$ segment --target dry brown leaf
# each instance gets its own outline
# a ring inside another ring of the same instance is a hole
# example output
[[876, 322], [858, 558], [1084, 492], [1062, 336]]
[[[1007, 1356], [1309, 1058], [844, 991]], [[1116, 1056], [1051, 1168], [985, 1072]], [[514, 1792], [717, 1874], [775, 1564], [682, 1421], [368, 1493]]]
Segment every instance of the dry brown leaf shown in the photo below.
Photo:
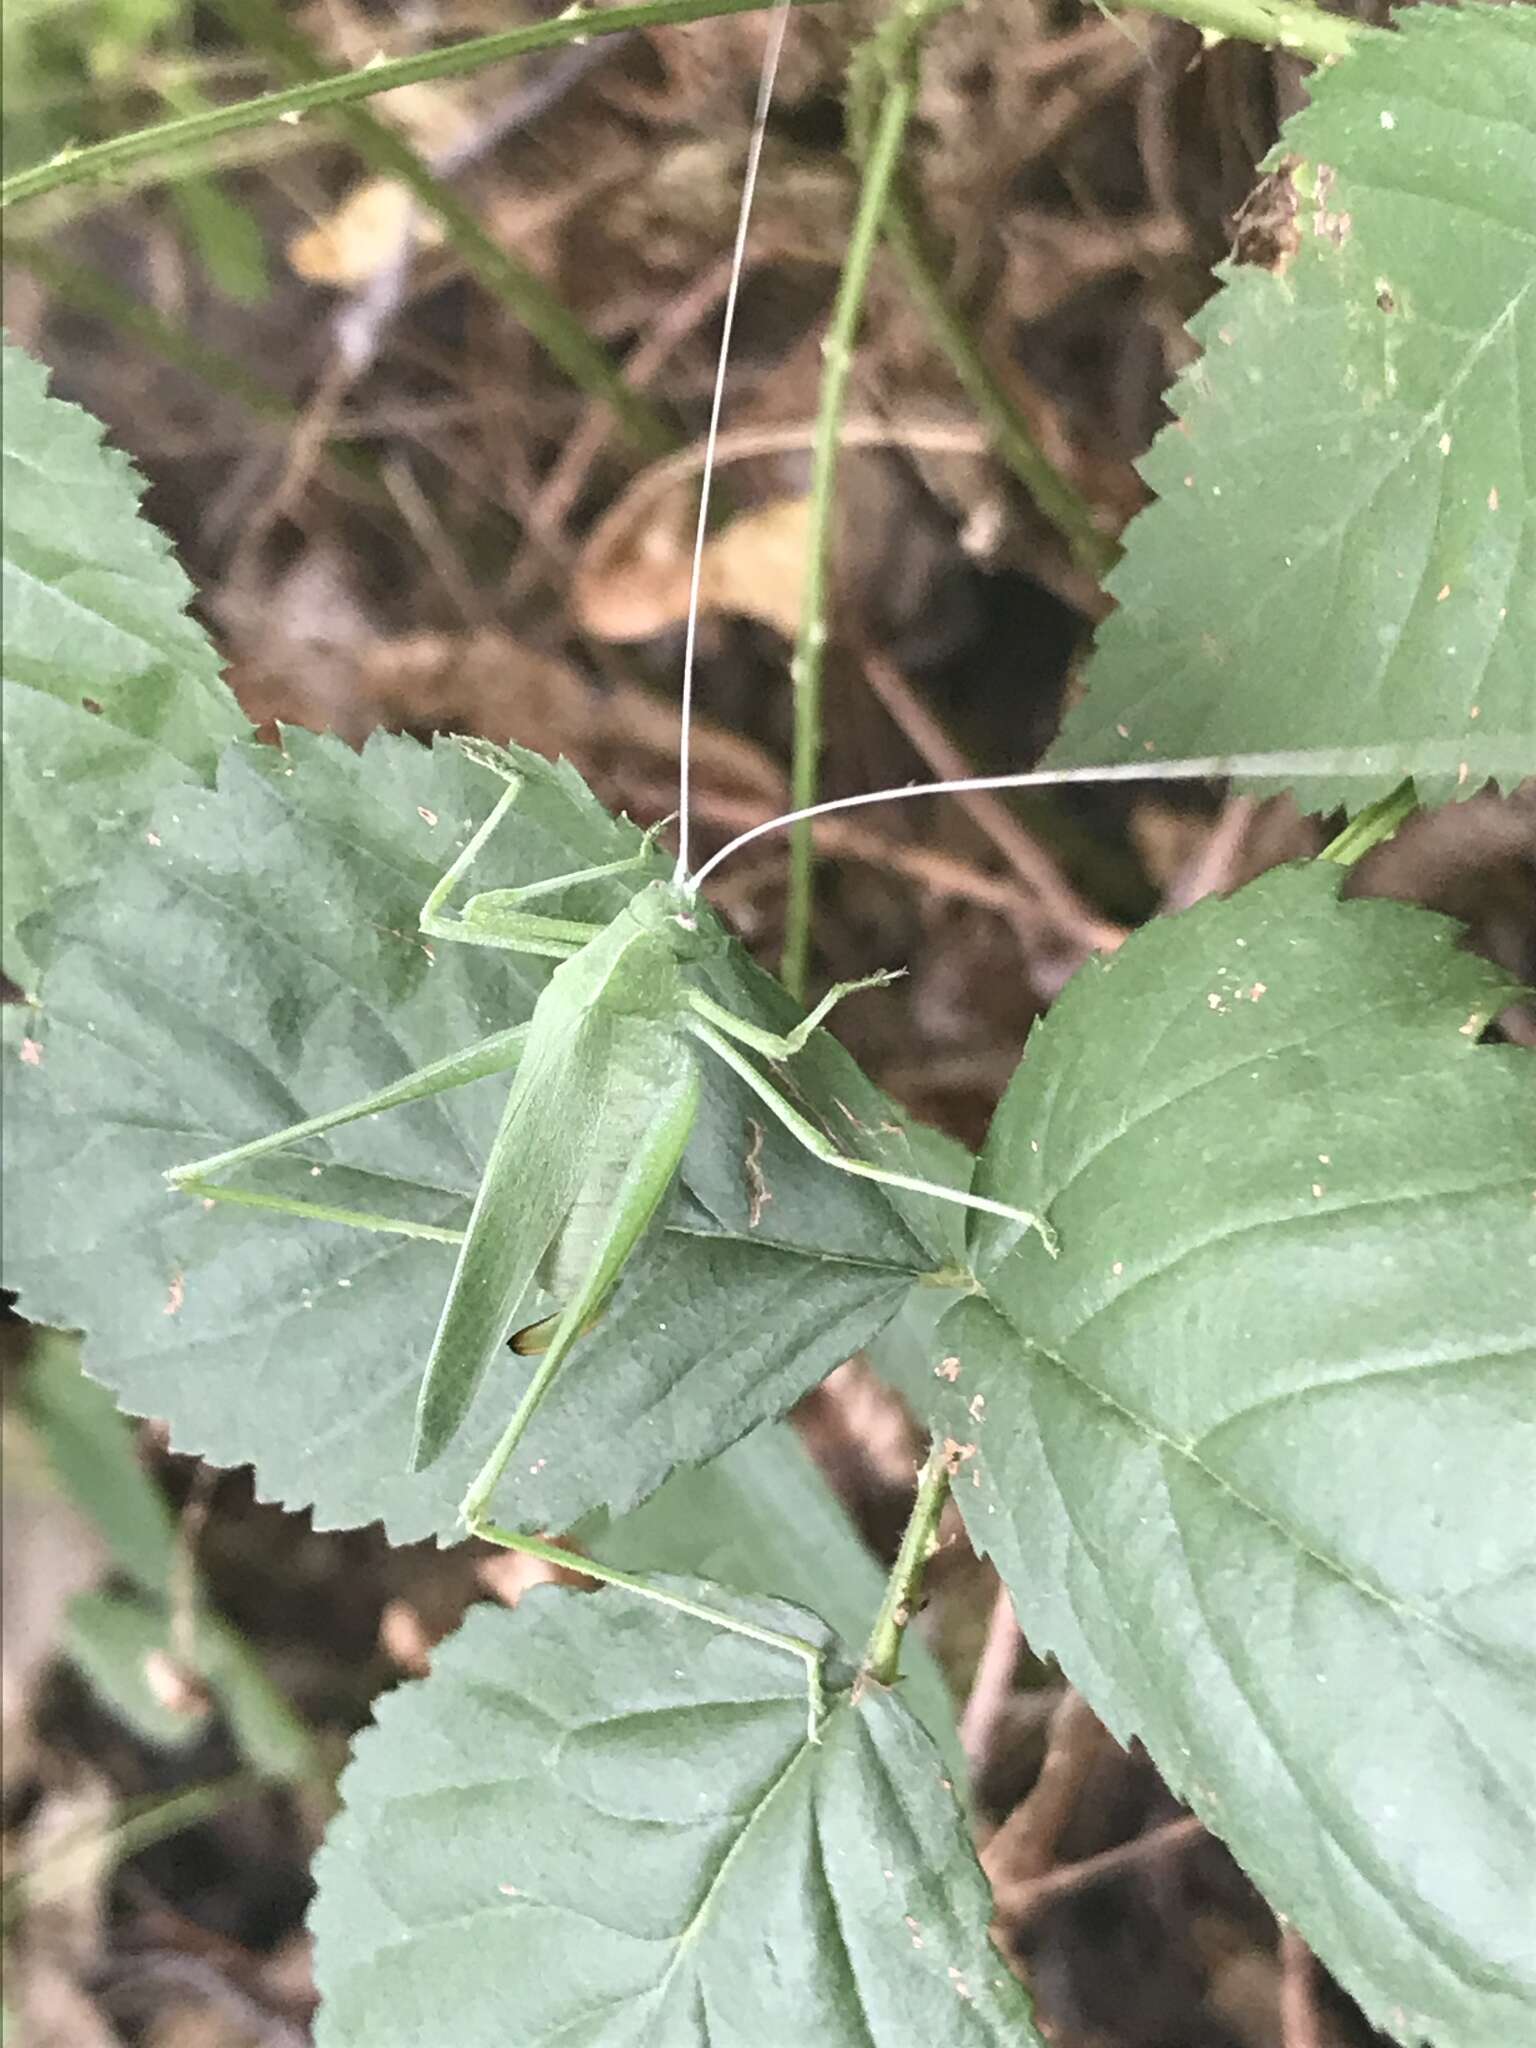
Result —
[[702, 563], [700, 600], [702, 608], [740, 614], [765, 621], [792, 640], [798, 629], [801, 612], [810, 506], [807, 497], [777, 499], [737, 518], [707, 543]]
[[443, 238], [439, 222], [421, 212], [408, 188], [389, 178], [371, 178], [355, 186], [331, 213], [289, 241], [286, 254], [293, 271], [308, 283], [357, 289], [396, 259], [406, 241], [417, 247], [439, 246]]
[[[649, 517], [620, 524], [603, 521], [584, 551], [574, 584], [576, 610], [582, 628], [600, 638], [620, 642], [651, 638], [683, 622], [687, 614], [691, 575], [691, 487], [680, 484], [664, 498], [644, 508]], [[799, 625], [809, 501], [798, 497], [777, 499], [738, 516], [706, 542], [701, 565], [699, 599], [700, 615], [723, 612], [760, 619], [792, 639]]]

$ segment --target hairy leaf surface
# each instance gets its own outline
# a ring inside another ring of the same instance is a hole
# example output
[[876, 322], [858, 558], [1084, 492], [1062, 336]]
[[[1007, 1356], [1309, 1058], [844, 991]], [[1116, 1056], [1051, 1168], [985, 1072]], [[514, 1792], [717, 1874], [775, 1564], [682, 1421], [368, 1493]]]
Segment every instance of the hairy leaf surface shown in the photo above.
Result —
[[962, 1305], [937, 1333], [959, 1376], [934, 1382], [939, 1425], [971, 1450], [955, 1489], [971, 1531], [1003, 1571], [1032, 1644], [1060, 1662], [1122, 1739], [1133, 1733], [1381, 2026], [1451, 2048], [1495, 2048], [1529, 2032], [1536, 2005], [1536, 1629], [1536, 1401], [1536, 1059], [1477, 1039], [1510, 992], [1445, 919], [1384, 901], [1339, 902], [1336, 870], [1291, 868], [1136, 934], [1113, 960], [1084, 968], [1031, 1042], [979, 1162], [978, 1186], [1049, 1213], [1062, 1237], [1059, 1263], [982, 1227], [975, 1250], [989, 1299]]
[[[178, 1446], [222, 1464], [254, 1462], [262, 1491], [335, 1526], [383, 1518], [398, 1541], [452, 1530], [458, 1499], [506, 1420], [530, 1365], [512, 1358], [488, 1376], [454, 1449], [422, 1475], [406, 1473], [413, 1403], [452, 1267], [452, 1247], [198, 1201], [166, 1191], [161, 1171], [362, 1095], [529, 1013], [547, 964], [459, 944], [423, 945], [415, 923], [425, 893], [503, 785], [454, 749], [380, 738], [359, 758], [333, 742], [292, 733], [287, 756], [255, 746], [228, 756], [218, 791], [188, 790], [156, 812], [151, 839], [67, 924], [32, 1046], [11, 1060], [8, 1273], [33, 1318], [84, 1328], [87, 1364], [133, 1411], [167, 1418]], [[622, 1512], [680, 1464], [705, 1459], [784, 1408], [882, 1326], [918, 1274], [945, 1258], [946, 1216], [925, 1249], [930, 1203], [901, 1203], [812, 1161], [706, 1053], [703, 1110], [666, 1231], [655, 1233], [539, 1415], [495, 1504], [500, 1518], [562, 1528], [598, 1505]], [[248, 1174], [274, 1192], [455, 1227], [463, 1224], [508, 1084], [498, 1077], [362, 1123]], [[525, 786], [477, 877], [482, 885], [567, 872], [631, 850], [639, 835], [609, 818], [572, 773], [527, 756]], [[836, 1045], [822, 1034], [785, 1077], [835, 1129], [880, 1126], [888, 1107]], [[783, 994], [735, 955], [710, 986], [730, 1006], [778, 1028], [794, 1014]], [[606, 918], [625, 900], [623, 883], [570, 892], [566, 913]]]
[[[438, 2037], [450, 1985], [456, 2048], [780, 2048], [793, 2041], [835, 2048], [1039, 2048], [1023, 1994], [986, 1939], [990, 1903], [939, 1756], [896, 1695], [874, 1687], [836, 1699], [815, 1744], [808, 1742], [804, 1667], [794, 1656], [614, 1589], [591, 1596], [540, 1587], [512, 1615], [481, 1608], [437, 1655], [431, 1676], [386, 1698], [342, 1783], [344, 1808], [317, 1863], [316, 1941], [320, 2048], [409, 2048]], [[676, 1581], [679, 1592], [830, 1648], [828, 1632], [814, 1616], [780, 1603], [728, 1600], [707, 1584]]]
[[1271, 190], [1264, 250], [1277, 269], [1239, 267], [1193, 326], [1206, 352], [1170, 395], [1179, 422], [1161, 435], [1143, 469], [1160, 502], [1135, 522], [1087, 690], [1050, 759], [1058, 765], [1255, 749], [1381, 744], [1377, 778], [1312, 775], [1297, 787], [1307, 808], [1360, 807], [1415, 771], [1426, 798], [1536, 772], [1536, 140], [1536, 15], [1527, 7], [1472, 6], [1403, 11], [1395, 35], [1371, 40], [1312, 81], [1313, 104], [1289, 123], [1275, 160], [1300, 159], [1292, 187]]
[[10, 344], [4, 344], [0, 444], [0, 551], [3, 555], [4, 671], [4, 906], [0, 934], [6, 970], [26, 984], [36, 979], [40, 933], [21, 942], [16, 927], [62, 888], [95, 879], [120, 852], [158, 793], [170, 785], [210, 780], [220, 747], [247, 725], [221, 680], [218, 659], [203, 630], [185, 612], [192, 590], [162, 536], [137, 514], [140, 484], [123, 454], [103, 445], [100, 425], [85, 412], [47, 394], [45, 369]]

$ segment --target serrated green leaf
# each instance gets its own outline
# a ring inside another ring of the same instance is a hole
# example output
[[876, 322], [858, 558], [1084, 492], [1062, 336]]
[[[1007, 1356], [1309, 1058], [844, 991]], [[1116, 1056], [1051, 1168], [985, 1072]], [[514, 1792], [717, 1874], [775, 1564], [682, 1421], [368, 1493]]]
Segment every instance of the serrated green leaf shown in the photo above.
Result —
[[[629, 1571], [709, 1579], [738, 1593], [774, 1596], [816, 1609], [846, 1642], [864, 1641], [874, 1623], [884, 1589], [884, 1576], [843, 1507], [788, 1423], [762, 1427], [702, 1468], [676, 1472], [653, 1497], [628, 1515], [576, 1531], [588, 1555]], [[902, 1695], [934, 1741], [957, 1782], [965, 1773], [950, 1696], [938, 1665], [914, 1629], [903, 1645]]]
[[[1134, 523], [1113, 588], [1120, 601], [1050, 765], [1310, 746], [1384, 745], [1379, 785], [1316, 774], [1297, 786], [1304, 808], [1361, 807], [1415, 771], [1426, 800], [1536, 772], [1536, 492], [1528, 456], [1536, 434], [1536, 16], [1529, 7], [1418, 7], [1399, 15], [1396, 35], [1370, 39], [1312, 82], [1313, 104], [1287, 124], [1280, 151], [1298, 157], [1295, 257], [1281, 274], [1238, 268], [1193, 326], [1207, 353], [1171, 394], [1180, 423], [1161, 434], [1143, 470], [1160, 501]], [[1449, 744], [1460, 767], [1426, 774], [1420, 751]]]
[[133, 838], [155, 796], [170, 785], [210, 779], [221, 746], [246, 729], [207, 637], [185, 609], [193, 592], [162, 536], [137, 514], [141, 486], [125, 456], [103, 444], [100, 425], [79, 409], [47, 394], [45, 369], [10, 344], [4, 344], [0, 441], [0, 551], [3, 555], [4, 677], [4, 893], [0, 932], [6, 970], [25, 984], [37, 979], [41, 934], [20, 940], [17, 926], [62, 890], [97, 878]]
[[1142, 930], [1110, 961], [1085, 967], [1032, 1040], [987, 1141], [977, 1185], [1050, 1214], [1062, 1237], [1058, 1263], [982, 1227], [976, 1253], [988, 1299], [964, 1303], [937, 1334], [960, 1374], [936, 1385], [935, 1421], [970, 1449], [954, 1490], [974, 1538], [998, 1563], [1034, 1647], [1052, 1653], [1122, 1739], [1133, 1733], [1376, 2022], [1407, 2042], [1428, 2035], [1444, 2048], [1497, 2048], [1529, 2032], [1536, 2009], [1536, 1682], [1532, 1476], [1536, 1471], [1536, 1060], [1477, 1040], [1510, 991], [1446, 920], [1400, 904], [1338, 901], [1338, 877], [1323, 864], [1275, 872], [1237, 894]]
[[[162, 1169], [362, 1094], [529, 1013], [546, 964], [458, 945], [423, 946], [415, 922], [425, 893], [502, 785], [455, 749], [380, 738], [360, 758], [335, 742], [294, 733], [287, 757], [254, 746], [229, 756], [218, 792], [189, 789], [155, 814], [154, 841], [70, 919], [29, 1056], [10, 1060], [7, 1269], [33, 1318], [85, 1328], [87, 1365], [133, 1410], [169, 1420], [176, 1444], [221, 1464], [254, 1462], [263, 1494], [314, 1508], [323, 1527], [383, 1519], [397, 1540], [454, 1532], [458, 1499], [509, 1415], [525, 1364], [490, 1375], [452, 1452], [422, 1475], [406, 1473], [413, 1402], [451, 1270], [451, 1248], [177, 1198], [161, 1185]], [[599, 1505], [622, 1512], [681, 1463], [703, 1461], [785, 1407], [879, 1328], [943, 1251], [918, 1239], [934, 1204], [899, 1202], [815, 1163], [706, 1055], [703, 1106], [666, 1231], [652, 1238], [539, 1415], [497, 1505], [502, 1518], [562, 1528]], [[333, 1144], [273, 1168], [271, 1184], [313, 1197], [312, 1158], [330, 1201], [453, 1225], [464, 1220], [507, 1085], [495, 1079], [337, 1132]], [[633, 849], [639, 835], [609, 819], [571, 771], [526, 755], [524, 790], [489, 856], [498, 878], [556, 875]], [[889, 1107], [824, 1034], [793, 1062], [790, 1081], [813, 1112], [879, 1127]], [[736, 1011], [780, 1028], [795, 1014], [782, 993], [735, 954], [708, 986]], [[607, 917], [624, 899], [622, 883], [570, 892], [570, 914]]]
[[[316, 1945], [320, 2048], [412, 2048], [441, 2036], [448, 1990], [456, 2048], [780, 2048], [797, 2041], [823, 2048], [1039, 2048], [1024, 1996], [986, 1939], [990, 1902], [937, 1754], [898, 1698], [877, 1688], [837, 1697], [814, 1745], [807, 1741], [804, 1669], [792, 1656], [614, 1589], [592, 1597], [540, 1587], [511, 1615], [481, 1608], [436, 1656], [431, 1677], [385, 1700], [343, 1781], [344, 1810], [317, 1862]], [[831, 1640], [816, 1617], [776, 1603], [731, 1600], [688, 1580], [678, 1590], [818, 1644]]]

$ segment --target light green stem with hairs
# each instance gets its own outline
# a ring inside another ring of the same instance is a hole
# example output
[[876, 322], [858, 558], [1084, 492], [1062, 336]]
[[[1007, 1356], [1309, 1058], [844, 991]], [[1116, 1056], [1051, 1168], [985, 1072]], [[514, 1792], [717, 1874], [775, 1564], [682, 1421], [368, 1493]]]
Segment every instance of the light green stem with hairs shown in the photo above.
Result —
[[1118, 0], [1121, 9], [1155, 13], [1198, 28], [1209, 38], [1247, 41], [1284, 50], [1317, 62], [1327, 62], [1344, 55], [1364, 39], [1387, 33], [1362, 22], [1324, 11], [1301, 0]]
[[[490, 65], [595, 37], [763, 10], [775, 0], [642, 0], [642, 4], [590, 12], [573, 9], [545, 22], [302, 83], [199, 114], [171, 120], [79, 150], [69, 150], [0, 181], [0, 206], [8, 206], [81, 181], [110, 177], [133, 164], [187, 154], [220, 137], [282, 119], [344, 106], [408, 84], [470, 75]], [[786, 0], [792, 6], [817, 4], [817, 0]]]
[[1401, 825], [1420, 807], [1414, 780], [1410, 777], [1403, 780], [1394, 790], [1357, 814], [1323, 850], [1318, 857], [1345, 866], [1350, 866], [1377, 845], [1392, 837]]
[[917, 1607], [927, 1563], [935, 1546], [942, 1510], [950, 1488], [950, 1450], [936, 1439], [921, 1470], [916, 1497], [861, 1664], [861, 1680], [889, 1688], [897, 1679], [903, 1634]]

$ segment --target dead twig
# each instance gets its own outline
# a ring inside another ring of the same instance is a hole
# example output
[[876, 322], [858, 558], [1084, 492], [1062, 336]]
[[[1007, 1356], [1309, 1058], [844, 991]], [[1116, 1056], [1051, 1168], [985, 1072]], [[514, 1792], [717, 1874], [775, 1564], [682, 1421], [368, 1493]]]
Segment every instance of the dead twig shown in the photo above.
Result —
[[1283, 2048], [1323, 2048], [1324, 2037], [1317, 2001], [1317, 1973], [1315, 1960], [1308, 1946], [1293, 1928], [1283, 1925], [1279, 1945], [1280, 1972], [1279, 2015]]
[[[1184, 1815], [1150, 1830], [1132, 1840], [1055, 1869], [994, 1894], [998, 1917], [1014, 1925], [1061, 1899], [1140, 1866], [1178, 1852], [1205, 1837], [1206, 1829], [1197, 1816]], [[1286, 2048], [1301, 2048], [1301, 2044], [1287, 2041]]]
[[983, 1648], [960, 1724], [959, 1737], [973, 1779], [988, 1760], [1011, 1693], [1023, 1640], [1006, 1586], [999, 1582]]
[[1185, 909], [1209, 895], [1228, 892], [1236, 883], [1243, 848], [1258, 805], [1256, 799], [1246, 796], [1230, 797], [1206, 838], [1197, 857], [1183, 868], [1166, 890], [1162, 907], [1166, 912]]
[[1000, 1904], [1028, 1882], [1040, 1880], [1055, 1864], [1058, 1844], [1096, 1761], [1111, 1738], [1076, 1689], [1066, 1689], [1052, 1714], [1044, 1760], [1032, 1790], [982, 1850], [980, 1860]]

